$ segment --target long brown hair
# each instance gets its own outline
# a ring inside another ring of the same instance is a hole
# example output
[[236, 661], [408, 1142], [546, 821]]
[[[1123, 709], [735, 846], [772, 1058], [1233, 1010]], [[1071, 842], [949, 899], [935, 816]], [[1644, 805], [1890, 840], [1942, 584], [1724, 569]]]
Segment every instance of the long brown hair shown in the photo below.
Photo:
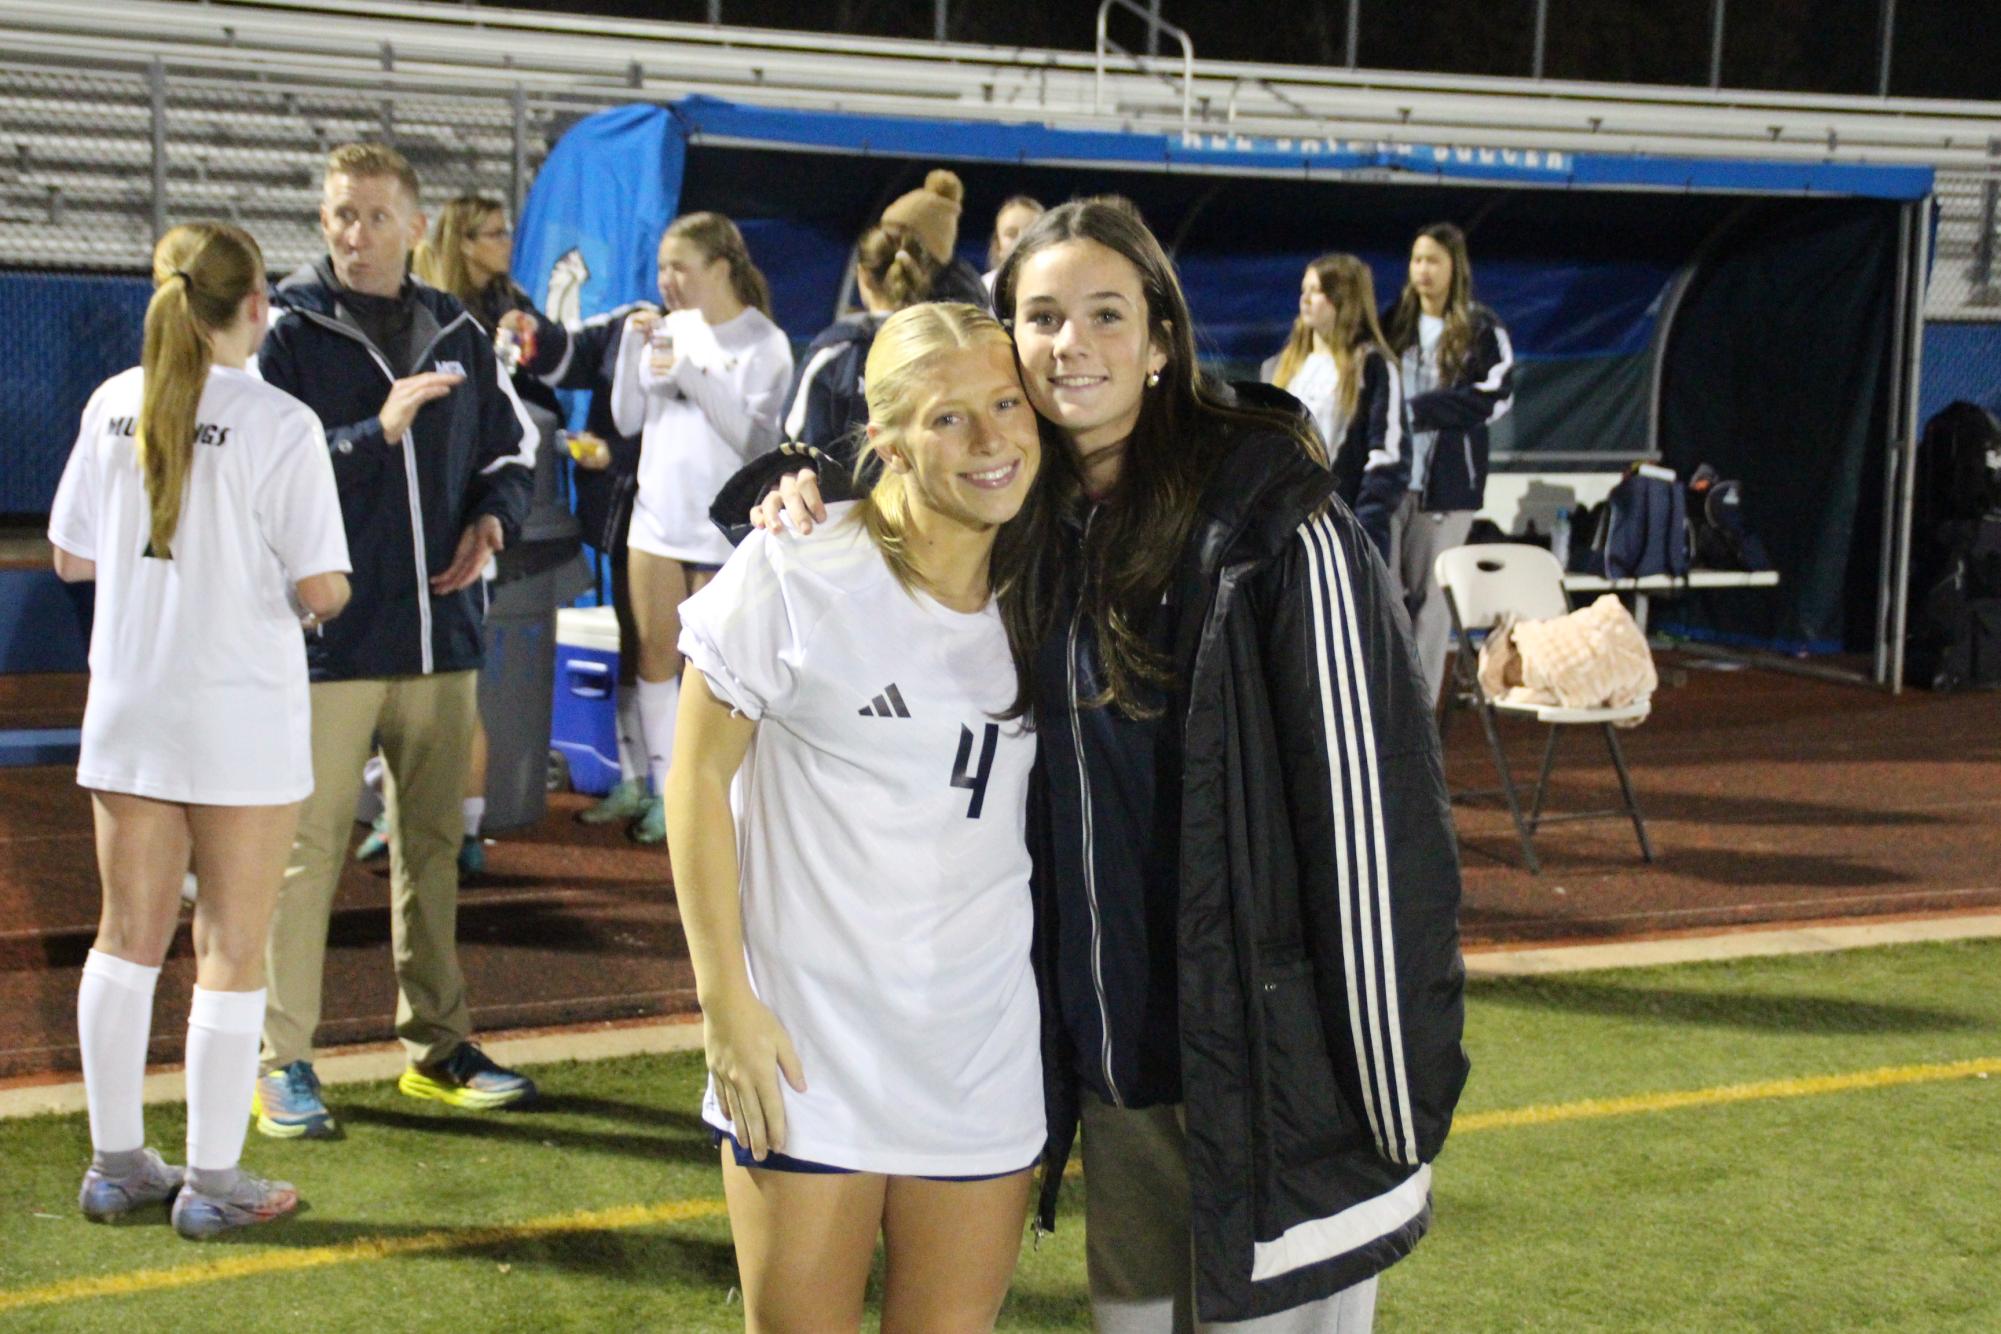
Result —
[[[1317, 258], [1309, 264], [1335, 314], [1330, 348], [1338, 371], [1338, 391], [1342, 419], [1352, 417], [1360, 397], [1360, 363], [1367, 348], [1374, 347], [1388, 356], [1388, 348], [1378, 321], [1372, 275], [1367, 263], [1346, 253], [1330, 253]], [[1272, 382], [1280, 388], [1287, 387], [1314, 348], [1314, 331], [1303, 316], [1296, 319], [1289, 337], [1280, 354]]]
[[[1443, 328], [1437, 350], [1438, 377], [1442, 385], [1453, 383], [1463, 366], [1472, 347], [1472, 276], [1465, 235], [1457, 225], [1442, 221], [1422, 227], [1412, 241], [1428, 238], [1446, 250], [1451, 260], [1452, 273], [1443, 314]], [[1389, 324], [1389, 346], [1400, 356], [1418, 341], [1422, 300], [1407, 280]]]
[[742, 305], [756, 308], [769, 319], [772, 315], [768, 281], [752, 261], [742, 234], [730, 219], [720, 213], [705, 211], [681, 216], [668, 226], [662, 237], [678, 237], [691, 241], [710, 261], [720, 258], [729, 262], [733, 294]]
[[[858, 487], [867, 484], [855, 512], [896, 577], [907, 590], [923, 583], [912, 563], [907, 545], [909, 501], [903, 474], [869, 466], [879, 448], [893, 447], [920, 409], [937, 357], [948, 352], [990, 344], [1012, 350], [1012, 339], [989, 312], [961, 301], [914, 304], [891, 315], [877, 332], [865, 364], [864, 381], [870, 423], [879, 429], [874, 448], [863, 448], [854, 473]], [[1050, 469], [1055, 464], [1059, 478], [1068, 471], [1063, 453], [1044, 448], [1037, 475], [1021, 510], [999, 529], [989, 557], [988, 585], [1002, 609], [1017, 680], [1016, 698], [1002, 717], [1010, 719], [1028, 716], [1033, 704], [1032, 662], [1041, 638], [1026, 635], [1024, 622], [1006, 612], [1041, 576], [1042, 569], [1056, 545]]]
[[423, 240], [415, 247], [412, 257], [412, 270], [420, 280], [459, 299], [468, 309], [478, 313], [484, 308], [483, 284], [474, 281], [465, 256], [466, 243], [494, 215], [505, 215], [506, 206], [496, 199], [473, 192], [454, 197], [442, 207]]
[[857, 245], [856, 264], [858, 272], [866, 274], [870, 286], [897, 311], [927, 299], [941, 266], [929, 253], [916, 233], [906, 226], [894, 223], [880, 223], [864, 232]]
[[244, 297], [263, 287], [267, 277], [260, 248], [246, 231], [222, 222], [198, 222], [170, 228], [153, 250], [152, 273], [155, 289], [145, 314], [142, 356], [142, 398], [135, 431], [136, 454], [150, 504], [148, 554], [169, 559], [193, 462], [197, 412], [213, 361], [210, 334], [233, 325]]
[[[1326, 453], [1312, 427], [1287, 414], [1238, 406], [1223, 388], [1203, 376], [1196, 357], [1192, 318], [1172, 263], [1132, 202], [1112, 195], [1070, 201], [1045, 213], [1023, 235], [996, 277], [995, 308], [1012, 319], [1020, 268], [1033, 254], [1071, 241], [1088, 240], [1107, 247], [1132, 265], [1141, 282], [1149, 337], [1168, 354], [1157, 386], [1144, 390], [1139, 417], [1126, 446], [1114, 503], [1102, 507], [1088, 528], [1078, 593], [1080, 611], [1091, 617], [1106, 680], [1093, 705], [1113, 705], [1131, 717], [1157, 716], [1161, 710], [1146, 703], [1143, 691], [1173, 684], [1171, 665], [1148, 644], [1147, 629], [1179, 562], [1205, 487], [1218, 462], [1230, 452], [1234, 427], [1252, 426], [1286, 433], [1310, 456], [1324, 464]], [[1022, 632], [1040, 639], [1051, 627], [1054, 598], [1041, 588], [1002, 611], [1025, 618]], [[1064, 439], [1062, 453], [1074, 455], [1074, 446]]]

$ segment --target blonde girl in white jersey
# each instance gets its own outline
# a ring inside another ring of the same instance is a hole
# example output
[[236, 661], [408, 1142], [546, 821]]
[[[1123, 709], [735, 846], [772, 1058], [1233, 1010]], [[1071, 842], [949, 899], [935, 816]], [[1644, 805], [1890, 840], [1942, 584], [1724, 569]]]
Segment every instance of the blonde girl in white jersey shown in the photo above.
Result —
[[[190, 1240], [282, 1216], [298, 1204], [293, 1187], [239, 1171], [263, 1017], [265, 938], [301, 801], [311, 791], [306, 663], [302, 635], [346, 605], [348, 555], [325, 437], [312, 411], [244, 370], [262, 340], [268, 312], [264, 259], [252, 237], [224, 223], [176, 226], [156, 246], [141, 366], [108, 380], [91, 398], [52, 510], [50, 536], [59, 577], [98, 582], [78, 782], [91, 792], [103, 901], [100, 925], [79, 986], [78, 1023], [94, 1153], [78, 1201], [86, 1217], [101, 1222], [170, 1199], [175, 1229]], [[188, 1169], [169, 1165], [144, 1143], [141, 1097], [154, 987], [175, 930], [189, 859], [202, 886], [193, 921], [196, 976], [187, 1037]]]
[[655, 845], [666, 837], [660, 795], [672, 749], [679, 697], [678, 607], [708, 582], [731, 549], [707, 515], [713, 497], [746, 460], [775, 447], [793, 368], [789, 341], [770, 317], [769, 289], [735, 225], [720, 213], [698, 212], [676, 219], [660, 238], [657, 279], [666, 316], [643, 311], [627, 320], [611, 389], [614, 420], [620, 432], [642, 438], [638, 483], [628, 540], [628, 574], [639, 641], [637, 691], [653, 796], [630, 832], [636, 842]]
[[716, 1129], [749, 1329], [856, 1330], [878, 1234], [887, 1248], [881, 1329], [943, 1334], [991, 1329], [1012, 1275], [1024, 1227], [1030, 1168], [1045, 1139], [1024, 809], [1035, 743], [1023, 720], [1030, 706], [1027, 644], [1013, 641], [998, 610], [1052, 547], [1039, 437], [1005, 330], [972, 305], [926, 303], [895, 313], [876, 334], [867, 363], [868, 439], [883, 474], [866, 498], [809, 537], [755, 533], [682, 616], [689, 665], [667, 802], [674, 881], [702, 1005], [711, 1082], [703, 1116]]

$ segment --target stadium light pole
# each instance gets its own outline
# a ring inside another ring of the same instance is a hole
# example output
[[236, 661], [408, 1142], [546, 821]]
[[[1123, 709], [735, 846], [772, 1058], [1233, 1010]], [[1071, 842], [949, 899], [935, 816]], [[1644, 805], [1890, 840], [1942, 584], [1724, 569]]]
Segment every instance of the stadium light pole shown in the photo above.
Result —
[[949, 23], [949, 0], [934, 0], [934, 40], [938, 43], [942, 44], [948, 41]]
[[1544, 78], [1548, 9], [1548, 0], [1535, 0], [1533, 53], [1532, 58], [1532, 79], [1539, 81]]
[[1359, 37], [1361, 0], [1348, 0], [1347, 15], [1346, 50], [1346, 65], [1351, 72], [1359, 68]]
[[163, 59], [156, 55], [148, 64], [148, 77], [151, 142], [150, 165], [151, 191], [151, 215], [153, 238], [156, 243], [166, 230], [166, 79]]
[[1878, 96], [1885, 98], [1889, 97], [1896, 7], [1895, 0], [1883, 0], [1880, 37], [1880, 50]]
[[1726, 0], [1712, 0], [1712, 19], [1709, 85], [1713, 90], [1721, 87], [1726, 13]]

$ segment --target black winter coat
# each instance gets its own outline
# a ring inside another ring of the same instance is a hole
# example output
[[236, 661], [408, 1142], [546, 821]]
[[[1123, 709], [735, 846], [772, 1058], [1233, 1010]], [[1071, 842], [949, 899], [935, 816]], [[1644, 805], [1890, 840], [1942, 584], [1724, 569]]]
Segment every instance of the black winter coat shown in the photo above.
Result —
[[[343, 306], [327, 259], [284, 279], [274, 294], [274, 321], [256, 360], [261, 377], [311, 406], [325, 427], [352, 561], [351, 601], [344, 614], [307, 639], [310, 678], [319, 682], [477, 669], [483, 658], [484, 589], [479, 581], [454, 594], [433, 594], [427, 581], [451, 566], [463, 530], [484, 514], [498, 517], [506, 542], [515, 542], [527, 513], [537, 437], [482, 328], [455, 298], [413, 280], [412, 368], [393, 368]], [[423, 406], [401, 440], [387, 440], [378, 414], [393, 382], [417, 370], [457, 370], [466, 380], [444, 397]]]
[[610, 466], [601, 470], [573, 469], [577, 515], [585, 539], [601, 552], [623, 554], [640, 455], [640, 439], [618, 431], [611, 410], [611, 389], [625, 319], [636, 311], [658, 309], [647, 302], [632, 302], [567, 326], [540, 317], [534, 357], [521, 368], [550, 389], [591, 391], [585, 427], [607, 443], [613, 457]]
[[[1421, 506], [1427, 512], [1471, 511], [1482, 508], [1489, 465], [1489, 427], [1511, 410], [1515, 360], [1509, 335], [1494, 311], [1477, 304], [1470, 311], [1474, 335], [1465, 361], [1451, 381], [1425, 392], [1414, 392], [1414, 367], [1419, 351], [1415, 342], [1400, 355], [1410, 433], [1437, 431]], [[1400, 481], [1408, 489], [1411, 462], [1407, 448], [1400, 464]]]
[[1348, 505], [1387, 561], [1390, 554], [1390, 521], [1408, 487], [1408, 435], [1400, 372], [1383, 353], [1372, 346], [1362, 355], [1362, 380], [1355, 413], [1341, 442], [1328, 442], [1338, 495]]
[[[1463, 971], [1458, 945], [1459, 868], [1436, 731], [1425, 703], [1404, 612], [1374, 545], [1333, 493], [1333, 479], [1280, 431], [1249, 428], [1215, 472], [1171, 594], [1181, 610], [1175, 651], [1181, 775], [1178, 940], [1179, 1039], [1200, 1317], [1242, 1321], [1317, 1300], [1377, 1273], [1409, 1252], [1430, 1224], [1430, 1162], [1442, 1147], [1469, 1065], [1462, 1049]], [[1042, 983], [1050, 1129], [1039, 1221], [1050, 1226], [1077, 1119], [1076, 1061], [1059, 1009], [1054, 886], [1038, 882], [1038, 973]], [[1030, 837], [1039, 879], [1055, 862], [1052, 839], [1091, 840], [1090, 812], [1032, 803]], [[1037, 714], [1041, 766], [1065, 763], [1071, 723]]]
[[841, 317], [813, 339], [794, 384], [782, 428], [783, 439], [825, 451], [843, 466], [852, 467], [858, 430], [869, 418], [862, 375], [876, 333], [887, 316], [862, 312]]

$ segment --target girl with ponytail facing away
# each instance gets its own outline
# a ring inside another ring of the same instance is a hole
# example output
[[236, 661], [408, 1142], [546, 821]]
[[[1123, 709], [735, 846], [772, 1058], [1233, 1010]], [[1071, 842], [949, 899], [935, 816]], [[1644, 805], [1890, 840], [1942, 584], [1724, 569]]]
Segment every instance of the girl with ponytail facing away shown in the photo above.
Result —
[[898, 223], [882, 223], [867, 229], [855, 246], [855, 285], [863, 310], [845, 314], [814, 338], [793, 389], [783, 428], [785, 441], [831, 453], [837, 466], [851, 469], [859, 452], [857, 431], [868, 419], [863, 370], [877, 330], [892, 313], [932, 298], [932, 286], [941, 271], [913, 230]]
[[[78, 1023], [94, 1156], [78, 1201], [85, 1216], [100, 1222], [171, 1200], [173, 1226], [191, 1240], [278, 1217], [297, 1207], [296, 1190], [239, 1169], [265, 1006], [265, 941], [300, 804], [313, 788], [304, 638], [347, 603], [349, 558], [326, 440], [315, 413], [244, 369], [263, 339], [268, 309], [262, 253], [246, 232], [220, 222], [176, 226], [156, 246], [141, 365], [110, 379], [91, 396], [54, 502], [49, 533], [59, 576], [98, 583], [78, 781], [91, 794], [104, 905], [79, 989]], [[187, 1039], [187, 1168], [168, 1164], [144, 1142], [141, 1096], [154, 987], [177, 923], [181, 883], [191, 861], [201, 887], [193, 922], [196, 974]]]

